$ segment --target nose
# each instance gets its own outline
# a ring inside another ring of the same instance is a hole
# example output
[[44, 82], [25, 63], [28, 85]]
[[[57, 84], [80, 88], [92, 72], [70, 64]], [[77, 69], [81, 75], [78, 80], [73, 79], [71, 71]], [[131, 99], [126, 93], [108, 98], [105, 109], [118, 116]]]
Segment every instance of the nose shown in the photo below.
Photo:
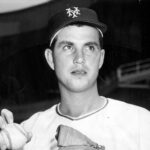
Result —
[[75, 54], [74, 61], [73, 59], [74, 64], [84, 64], [85, 62], [84, 54], [83, 54], [82, 50], [77, 50]]

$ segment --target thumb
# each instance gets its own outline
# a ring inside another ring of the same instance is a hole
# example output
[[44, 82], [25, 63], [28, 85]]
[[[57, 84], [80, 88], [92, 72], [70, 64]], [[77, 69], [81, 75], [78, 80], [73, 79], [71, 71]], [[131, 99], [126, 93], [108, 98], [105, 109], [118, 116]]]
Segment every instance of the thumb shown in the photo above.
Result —
[[8, 123], [13, 123], [14, 121], [13, 113], [9, 110], [7, 109], [2, 109], [1, 114], [1, 115], [6, 122], [6, 123], [10, 124]]

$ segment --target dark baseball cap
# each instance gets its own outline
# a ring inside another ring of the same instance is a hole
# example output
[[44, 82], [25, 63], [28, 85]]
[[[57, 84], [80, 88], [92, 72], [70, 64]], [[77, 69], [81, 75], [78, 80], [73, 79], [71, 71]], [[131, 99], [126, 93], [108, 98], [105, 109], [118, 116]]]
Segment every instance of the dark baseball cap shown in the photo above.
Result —
[[98, 29], [102, 36], [103, 38], [103, 33], [105, 33], [107, 29], [107, 26], [103, 23], [98, 20], [98, 17], [95, 11], [91, 9], [87, 8], [73, 7], [69, 7], [71, 8], [66, 8], [66, 9], [61, 11], [57, 13], [53, 16], [51, 18], [49, 21], [49, 29], [50, 37], [49, 35], [50, 41], [50, 46], [59, 31], [66, 26], [70, 24], [81, 23], [83, 24], [92, 26]]

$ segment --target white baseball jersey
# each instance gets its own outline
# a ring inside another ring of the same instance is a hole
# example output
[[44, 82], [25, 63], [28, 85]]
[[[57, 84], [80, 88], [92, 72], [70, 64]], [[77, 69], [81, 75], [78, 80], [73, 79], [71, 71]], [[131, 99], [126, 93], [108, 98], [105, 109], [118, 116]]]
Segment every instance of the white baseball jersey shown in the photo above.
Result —
[[26, 144], [23, 148], [23, 150], [56, 150], [58, 149], [57, 145], [57, 141], [55, 137], [57, 132], [58, 125], [66, 125], [71, 127], [79, 131], [95, 142], [105, 147], [105, 150], [150, 150], [150, 112], [144, 108], [123, 102], [114, 99], [106, 98], [107, 102], [103, 108], [94, 111], [84, 115], [77, 118], [73, 118], [68, 116], [65, 116], [59, 112], [58, 108], [59, 104], [54, 106], [47, 110], [42, 112], [39, 112], [35, 114], [21, 124], [27, 131], [32, 132], [32, 137], [31, 141]]

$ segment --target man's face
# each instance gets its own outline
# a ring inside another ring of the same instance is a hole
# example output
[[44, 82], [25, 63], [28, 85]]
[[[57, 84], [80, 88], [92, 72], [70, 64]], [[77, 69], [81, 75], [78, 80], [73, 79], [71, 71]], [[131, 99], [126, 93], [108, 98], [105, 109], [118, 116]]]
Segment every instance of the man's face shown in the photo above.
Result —
[[78, 26], [72, 25], [74, 26], [68, 26], [62, 29], [57, 36], [57, 40], [53, 51], [47, 50], [46, 55], [47, 60], [51, 68], [55, 70], [57, 76], [60, 89], [65, 89], [74, 92], [81, 92], [85, 90], [87, 90], [95, 86], [97, 86], [97, 78], [99, 70], [101, 67], [103, 63], [104, 55], [104, 50], [100, 50], [99, 35], [98, 30], [92, 27], [88, 26]]

